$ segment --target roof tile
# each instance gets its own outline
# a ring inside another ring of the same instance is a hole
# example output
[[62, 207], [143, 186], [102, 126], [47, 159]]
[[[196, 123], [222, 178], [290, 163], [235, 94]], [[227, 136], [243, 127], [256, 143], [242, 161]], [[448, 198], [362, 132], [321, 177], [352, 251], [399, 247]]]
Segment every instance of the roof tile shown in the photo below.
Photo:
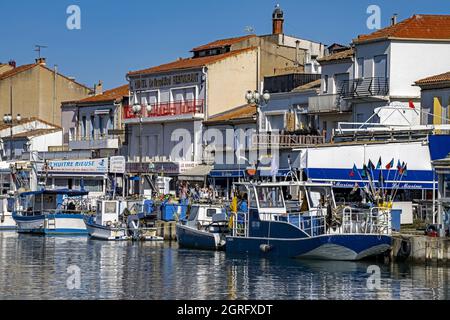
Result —
[[174, 70], [187, 69], [198, 68], [224, 59], [230, 57], [240, 54], [247, 51], [254, 50], [254, 46], [246, 49], [237, 50], [222, 54], [204, 57], [182, 59], [165, 64], [158, 66], [142, 70], [129, 72], [128, 76], [149, 74], [165, 72]]
[[448, 72], [437, 75], [435, 75], [416, 81], [415, 84], [418, 85], [423, 85], [440, 83], [445, 82], [449, 82], [450, 84], [450, 71]]
[[193, 52], [200, 51], [217, 48], [220, 48], [233, 45], [233, 44], [237, 43], [256, 37], [256, 35], [248, 35], [244, 36], [225, 39], [217, 40], [201, 46], [195, 48], [191, 50]]
[[419, 39], [442, 40], [450, 40], [450, 15], [427, 15], [417, 14], [394, 25], [379, 30], [367, 35], [361, 35], [353, 41], [356, 43], [393, 38], [404, 39]]

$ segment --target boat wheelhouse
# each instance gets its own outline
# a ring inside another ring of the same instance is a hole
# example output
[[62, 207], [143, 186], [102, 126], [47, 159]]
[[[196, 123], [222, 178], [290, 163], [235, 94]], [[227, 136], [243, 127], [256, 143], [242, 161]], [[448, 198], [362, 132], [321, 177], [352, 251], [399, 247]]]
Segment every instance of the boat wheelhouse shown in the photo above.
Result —
[[84, 214], [88, 213], [87, 202], [88, 191], [62, 190], [42, 190], [38, 191], [20, 193], [17, 206], [13, 212], [13, 218], [17, 224], [19, 233], [29, 233], [49, 235], [87, 235], [87, 231], [83, 220]]
[[273, 182], [259, 183], [248, 182], [235, 184], [241, 191], [246, 193], [245, 199], [248, 199], [248, 211], [235, 213], [232, 218], [232, 230], [226, 241], [226, 252], [233, 254], [255, 254], [270, 257], [340, 260], [358, 260], [385, 253], [391, 246], [391, 222], [389, 206], [383, 207], [367, 207], [355, 208], [336, 205], [331, 184], [304, 182]]
[[187, 221], [182, 221], [177, 224], [176, 228], [177, 240], [180, 247], [187, 248], [209, 250], [224, 250], [226, 242], [225, 236], [228, 234], [229, 230], [228, 226], [229, 222], [226, 212], [223, 206], [210, 204], [195, 204], [191, 207]]
[[17, 226], [12, 216], [12, 213], [14, 205], [14, 198], [12, 197], [1, 197], [0, 200], [0, 231], [9, 231], [16, 230]]

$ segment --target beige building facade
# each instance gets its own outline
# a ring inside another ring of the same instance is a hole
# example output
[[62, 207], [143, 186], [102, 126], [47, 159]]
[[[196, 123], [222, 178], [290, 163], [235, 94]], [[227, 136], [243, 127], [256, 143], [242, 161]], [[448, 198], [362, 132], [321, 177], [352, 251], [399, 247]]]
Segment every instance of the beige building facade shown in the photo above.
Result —
[[62, 75], [55, 70], [49, 69], [45, 63], [45, 59], [36, 59], [36, 64], [23, 65], [16, 68], [12, 63], [0, 66], [0, 115], [10, 114], [12, 109], [12, 115], [14, 118], [18, 114], [25, 118], [35, 117], [57, 125], [61, 125], [61, 111], [60, 107], [62, 101], [77, 100], [88, 97], [91, 92], [90, 88], [78, 83], [72, 79]]

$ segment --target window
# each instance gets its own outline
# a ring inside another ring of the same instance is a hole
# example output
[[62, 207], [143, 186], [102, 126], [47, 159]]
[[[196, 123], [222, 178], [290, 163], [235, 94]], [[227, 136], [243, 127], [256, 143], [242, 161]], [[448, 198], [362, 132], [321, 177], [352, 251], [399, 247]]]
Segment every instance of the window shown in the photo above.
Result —
[[374, 77], [385, 78], [386, 78], [387, 74], [387, 56], [385, 55], [374, 56]]
[[330, 76], [326, 75], [325, 74], [324, 81], [323, 93], [327, 93], [328, 91], [328, 83], [329, 77]]
[[357, 77], [358, 79], [362, 79], [364, 76], [364, 58], [358, 58], [357, 61]]
[[256, 187], [257, 191], [259, 204], [260, 208], [284, 208], [284, 203], [281, 188], [277, 187]]
[[195, 221], [197, 217], [199, 209], [199, 207], [197, 206], [193, 206], [190, 211], [188, 221]]
[[349, 92], [348, 87], [349, 73], [340, 73], [342, 74], [337, 74], [335, 75], [336, 83], [336, 92], [338, 93]]
[[85, 138], [86, 138], [87, 134], [87, 120], [86, 116], [83, 116], [82, 119], [82, 137]]
[[92, 115], [90, 119], [90, 135], [91, 139], [93, 139], [95, 135], [95, 116]]

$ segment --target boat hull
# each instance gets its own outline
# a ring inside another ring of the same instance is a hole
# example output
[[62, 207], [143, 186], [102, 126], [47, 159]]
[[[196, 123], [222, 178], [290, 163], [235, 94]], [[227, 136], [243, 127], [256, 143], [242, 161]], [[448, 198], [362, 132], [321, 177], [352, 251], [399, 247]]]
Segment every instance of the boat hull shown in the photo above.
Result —
[[84, 220], [89, 236], [95, 239], [109, 241], [124, 241], [131, 240], [131, 237], [127, 235], [127, 231], [126, 228], [116, 228], [112, 227], [104, 226], [94, 223], [93, 218], [91, 217], [86, 217]]
[[386, 235], [358, 234], [344, 234], [340, 235], [325, 235], [308, 238], [292, 239], [267, 238], [237, 237], [227, 237], [226, 249], [227, 253], [234, 254], [240, 254], [244, 253], [269, 257], [309, 259], [352, 261], [362, 260], [363, 259], [385, 253], [391, 248], [391, 237]]
[[177, 224], [176, 229], [177, 240], [180, 247], [185, 248], [205, 250], [224, 250], [224, 247], [220, 245], [220, 235], [216, 233], [212, 233], [205, 231], [195, 229], [185, 225]]
[[83, 215], [79, 214], [60, 214], [48, 215], [26, 216], [12, 215], [17, 225], [17, 231], [20, 233], [28, 233], [46, 235], [87, 235], [87, 230], [83, 220]]

